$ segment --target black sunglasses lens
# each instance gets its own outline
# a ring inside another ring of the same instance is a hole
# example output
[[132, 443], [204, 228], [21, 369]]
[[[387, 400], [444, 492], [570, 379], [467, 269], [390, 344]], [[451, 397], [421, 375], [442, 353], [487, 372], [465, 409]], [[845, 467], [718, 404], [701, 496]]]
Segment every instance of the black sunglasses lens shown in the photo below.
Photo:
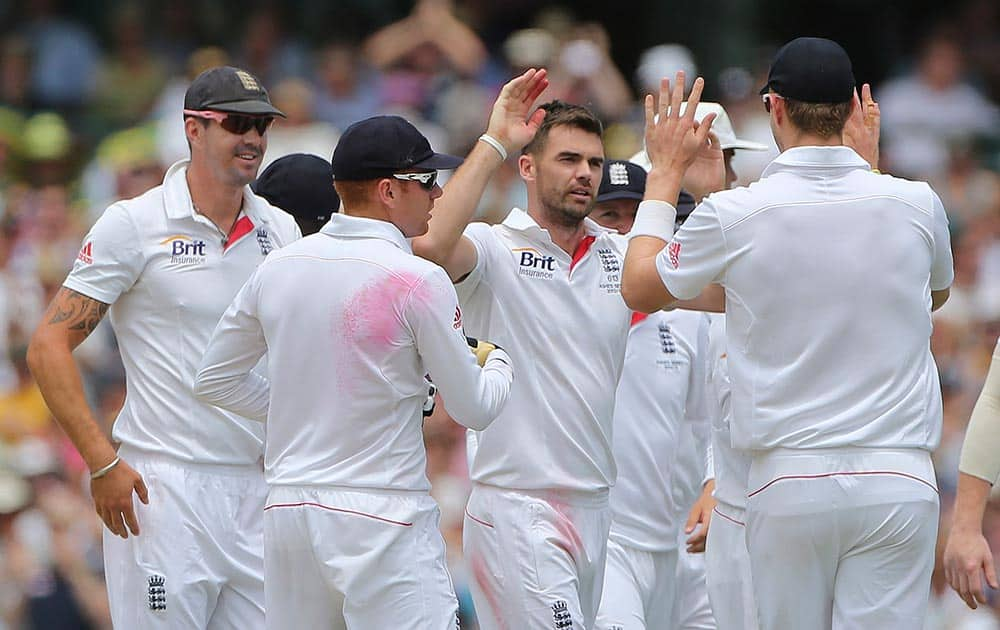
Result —
[[433, 189], [437, 183], [437, 172], [434, 172], [429, 179], [425, 182], [421, 182], [421, 185], [424, 189], [429, 191]]
[[260, 135], [264, 135], [273, 120], [273, 117], [257, 117], [229, 114], [221, 123], [222, 127], [231, 133], [242, 135], [250, 131], [255, 127]]

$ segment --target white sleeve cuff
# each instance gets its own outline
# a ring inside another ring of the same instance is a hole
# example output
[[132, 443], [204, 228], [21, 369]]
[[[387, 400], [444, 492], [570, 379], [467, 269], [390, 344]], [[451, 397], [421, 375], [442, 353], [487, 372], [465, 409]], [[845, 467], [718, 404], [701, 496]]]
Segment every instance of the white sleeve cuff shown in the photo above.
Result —
[[639, 236], [649, 236], [669, 242], [673, 236], [675, 227], [676, 213], [675, 207], [667, 202], [655, 200], [644, 200], [639, 205], [634, 223], [628, 235], [629, 239]]

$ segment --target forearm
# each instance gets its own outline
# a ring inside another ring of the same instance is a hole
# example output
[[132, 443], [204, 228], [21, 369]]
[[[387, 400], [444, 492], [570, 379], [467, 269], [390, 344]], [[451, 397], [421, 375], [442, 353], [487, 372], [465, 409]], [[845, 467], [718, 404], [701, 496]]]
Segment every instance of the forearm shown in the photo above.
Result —
[[116, 450], [95, 418], [87, 402], [80, 374], [69, 347], [49, 339], [36, 335], [28, 349], [28, 364], [51, 413], [77, 449], [91, 471], [98, 470], [116, 458]]
[[446, 268], [458, 245], [464, 231], [474, 216], [477, 206], [490, 179], [502, 163], [499, 153], [492, 147], [483, 142], [477, 142], [475, 147], [445, 186], [442, 196], [436, 201], [428, 232], [412, 240], [413, 252]]
[[447, 19], [430, 32], [430, 36], [442, 54], [446, 56], [449, 62], [455, 70], [466, 76], [473, 76], [478, 72], [486, 58], [486, 49], [480, 40], [470, 28], [453, 16], [449, 15]]
[[972, 412], [960, 456], [959, 469], [962, 474], [978, 478], [992, 485], [1000, 475], [1000, 357], [994, 355], [982, 389]]
[[992, 487], [990, 483], [984, 480], [965, 473], [960, 473], [957, 494], [953, 514], [953, 529], [981, 531], [982, 523], [986, 506]]
[[269, 383], [266, 378], [252, 372], [242, 374], [226, 374], [214, 368], [218, 366], [208, 366], [199, 371], [194, 384], [194, 394], [205, 402], [249, 419], [261, 422], [266, 422], [269, 407]]
[[370, 63], [377, 68], [384, 69], [390, 66], [426, 40], [426, 36], [415, 19], [409, 17], [387, 26], [370, 36], [363, 48], [365, 55]]

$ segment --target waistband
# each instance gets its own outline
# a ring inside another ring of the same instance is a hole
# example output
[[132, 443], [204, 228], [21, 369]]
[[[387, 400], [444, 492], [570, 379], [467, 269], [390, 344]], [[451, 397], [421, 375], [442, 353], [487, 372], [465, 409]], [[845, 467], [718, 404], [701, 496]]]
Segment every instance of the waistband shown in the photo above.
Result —
[[260, 477], [263, 481], [263, 462], [259, 461], [253, 464], [231, 464], [195, 462], [180, 459], [166, 454], [153, 452], [136, 448], [122, 444], [118, 450], [118, 456], [128, 464], [154, 464], [175, 467], [204, 474], [209, 474], [240, 477]]
[[473, 491], [495, 493], [516, 494], [538, 499], [551, 503], [562, 503], [576, 506], [600, 508], [608, 506], [609, 491], [607, 489], [596, 491], [583, 491], [560, 489], [528, 489], [508, 488], [496, 486], [479, 482], [473, 482]]
[[818, 479], [842, 475], [858, 475], [867, 476], [892, 475], [909, 478], [927, 485], [936, 490], [936, 478], [930, 453], [923, 449], [911, 448], [899, 449], [850, 447], [846, 448], [816, 449], [774, 449], [766, 451], [753, 451], [748, 482], [748, 496], [752, 496], [777, 480], [790, 478], [805, 479], [814, 478]]
[[270, 484], [271, 495], [279, 495], [290, 496], [305, 493], [347, 493], [361, 495], [400, 496], [410, 497], [415, 496], [430, 496], [427, 489], [411, 490], [361, 487], [321, 484]]

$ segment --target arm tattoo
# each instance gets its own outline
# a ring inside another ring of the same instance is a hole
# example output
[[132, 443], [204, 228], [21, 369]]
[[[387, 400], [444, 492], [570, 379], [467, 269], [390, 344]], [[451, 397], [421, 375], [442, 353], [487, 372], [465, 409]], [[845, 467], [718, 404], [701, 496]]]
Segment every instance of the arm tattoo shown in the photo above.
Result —
[[92, 332], [107, 312], [109, 305], [84, 295], [62, 286], [49, 307], [52, 316], [48, 323], [55, 324], [66, 322], [70, 331], [82, 331], [85, 337]]

